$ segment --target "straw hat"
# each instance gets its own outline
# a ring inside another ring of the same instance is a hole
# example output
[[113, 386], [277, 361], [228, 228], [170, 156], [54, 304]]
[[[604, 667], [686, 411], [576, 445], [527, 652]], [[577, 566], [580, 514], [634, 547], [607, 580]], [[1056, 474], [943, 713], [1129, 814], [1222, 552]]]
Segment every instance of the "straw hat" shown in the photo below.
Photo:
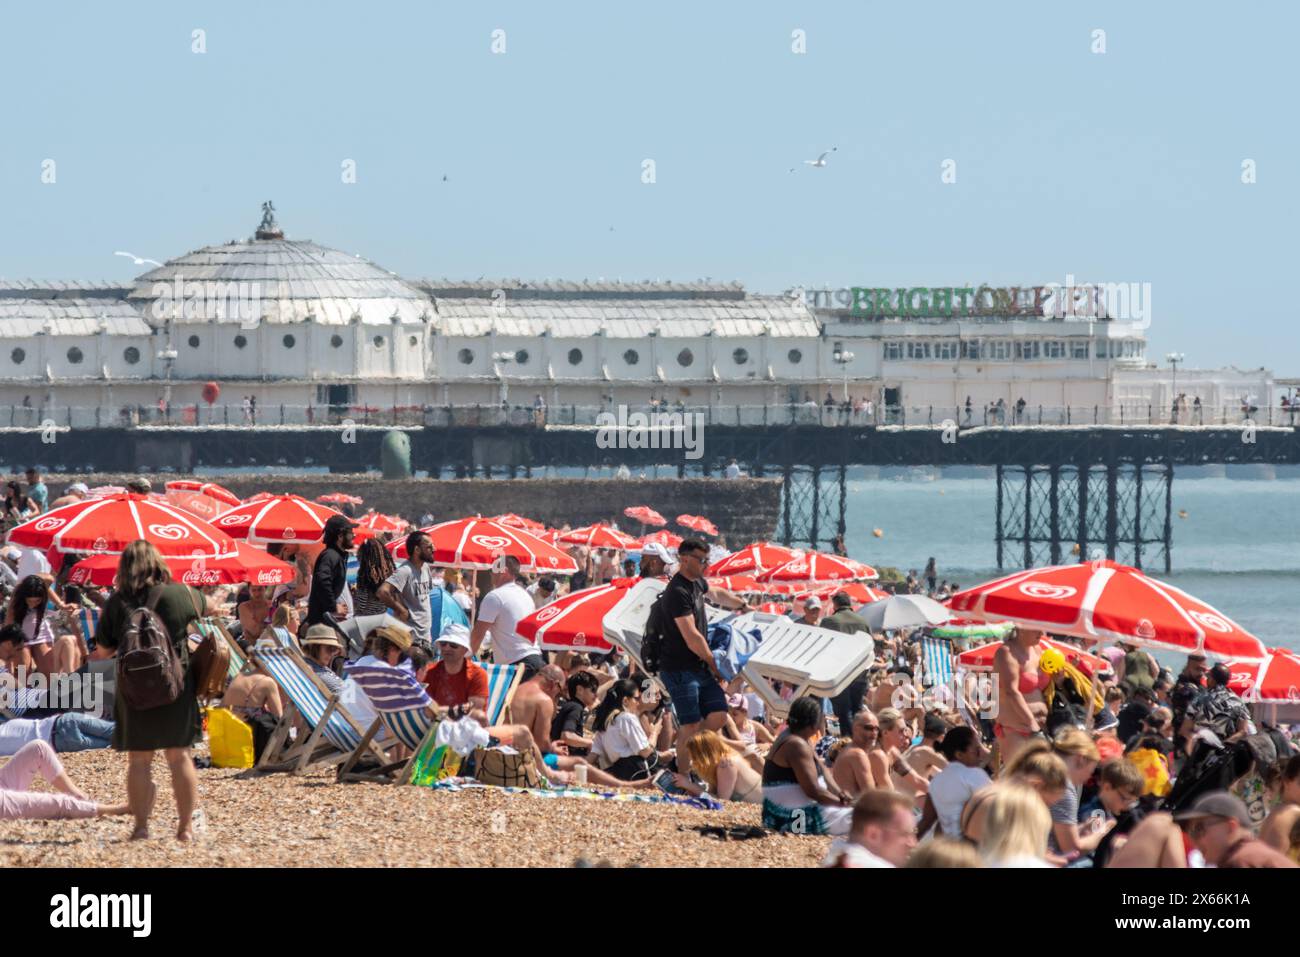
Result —
[[384, 625], [376, 629], [371, 633], [372, 637], [385, 639], [402, 651], [409, 650], [413, 640], [413, 634], [409, 629], [396, 625]]
[[343, 650], [343, 646], [336, 632], [331, 626], [323, 624], [316, 624], [309, 627], [301, 644], [305, 647], [309, 645], [324, 645], [331, 646], [341, 651]]

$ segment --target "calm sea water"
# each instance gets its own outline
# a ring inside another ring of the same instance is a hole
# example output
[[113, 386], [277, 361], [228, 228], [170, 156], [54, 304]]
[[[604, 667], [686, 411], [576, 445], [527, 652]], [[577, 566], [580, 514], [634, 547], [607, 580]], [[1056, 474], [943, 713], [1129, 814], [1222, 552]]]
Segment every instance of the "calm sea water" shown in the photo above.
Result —
[[[1256, 482], [1214, 478], [1181, 481], [1175, 476], [1173, 491], [1173, 573], [1165, 577], [1162, 568], [1148, 568], [1153, 576], [1165, 579], [1223, 611], [1268, 644], [1300, 649], [1300, 481], [1282, 480]], [[938, 479], [931, 481], [858, 480], [848, 482], [846, 543], [851, 556], [874, 564], [921, 570], [929, 556], [935, 556], [940, 577], [970, 586], [997, 576], [995, 545], [995, 483], [987, 479]], [[884, 533], [880, 539], [872, 535], [877, 527]]]
[[[1300, 650], [1300, 470], [1278, 470], [1289, 477], [1268, 481], [1247, 481], [1219, 478], [1174, 479], [1173, 495], [1173, 573], [1165, 577], [1162, 567], [1147, 570], [1156, 577], [1165, 579], [1223, 611], [1268, 644]], [[935, 556], [940, 577], [968, 586], [1006, 574], [997, 570], [994, 537], [995, 482], [990, 478], [942, 478], [928, 480], [849, 478], [846, 543], [851, 556], [872, 564], [922, 570], [928, 557]], [[260, 468], [220, 470], [211, 474], [270, 474], [324, 470]], [[557, 469], [551, 473], [560, 477], [609, 477], [609, 470]], [[674, 472], [666, 467], [652, 472], [657, 477], [670, 477]], [[871, 533], [879, 527], [880, 539]]]

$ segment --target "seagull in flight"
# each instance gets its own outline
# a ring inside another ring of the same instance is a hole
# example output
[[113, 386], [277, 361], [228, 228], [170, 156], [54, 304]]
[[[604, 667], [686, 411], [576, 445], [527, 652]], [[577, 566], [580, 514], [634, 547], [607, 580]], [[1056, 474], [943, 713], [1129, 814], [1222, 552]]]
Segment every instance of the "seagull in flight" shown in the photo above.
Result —
[[837, 151], [837, 147], [832, 147], [831, 150], [822, 152], [816, 160], [803, 160], [804, 164], [817, 168], [824, 168], [827, 164], [827, 158], [830, 152]]
[[116, 251], [114, 255], [127, 257], [133, 259], [133, 264], [138, 266], [148, 263], [161, 268], [164, 264], [152, 259], [135, 256], [133, 253], [122, 251]]

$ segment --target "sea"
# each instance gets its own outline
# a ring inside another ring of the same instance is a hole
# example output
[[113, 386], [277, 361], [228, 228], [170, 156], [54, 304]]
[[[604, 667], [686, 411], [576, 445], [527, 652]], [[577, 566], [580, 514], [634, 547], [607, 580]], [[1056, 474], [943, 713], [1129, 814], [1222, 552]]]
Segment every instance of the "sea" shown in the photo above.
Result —
[[[1177, 470], [1173, 485], [1172, 573], [1165, 575], [1163, 566], [1146, 568], [1148, 574], [1171, 583], [1225, 613], [1268, 645], [1300, 650], [1300, 467], [1277, 467], [1272, 478], [1255, 480], [1217, 476], [1196, 478], [1197, 469]], [[876, 566], [894, 566], [904, 572], [923, 569], [929, 557], [935, 557], [939, 577], [968, 587], [1017, 570], [1016, 566], [997, 568], [995, 544], [995, 482], [990, 473], [973, 477], [947, 477], [941, 469], [850, 469], [846, 489], [846, 545], [850, 556]], [[549, 469], [533, 474], [569, 478], [610, 478], [609, 469]], [[313, 469], [216, 469], [211, 475], [253, 472], [261, 474], [304, 473]], [[648, 477], [670, 477], [676, 471], [666, 468], [648, 470]], [[1157, 655], [1165, 664], [1178, 665], [1177, 656]]]

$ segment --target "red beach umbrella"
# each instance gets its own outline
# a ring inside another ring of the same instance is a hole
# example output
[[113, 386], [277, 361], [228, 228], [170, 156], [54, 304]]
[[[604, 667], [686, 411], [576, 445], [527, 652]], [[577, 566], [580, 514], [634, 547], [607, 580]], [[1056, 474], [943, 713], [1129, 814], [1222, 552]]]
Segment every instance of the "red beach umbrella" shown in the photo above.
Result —
[[524, 530], [534, 534], [544, 531], [546, 527], [543, 523], [512, 513], [506, 513], [493, 517], [491, 520], [510, 527]]
[[[1090, 677], [1095, 674], [1111, 670], [1110, 662], [1103, 657], [1084, 651], [1076, 646], [1050, 639], [1043, 639], [1040, 644], [1057, 649], [1065, 656], [1066, 660], [1078, 667]], [[994, 655], [1005, 642], [995, 641], [980, 645], [958, 654], [957, 663], [960, 667], [973, 671], [992, 671], [994, 667]]]
[[626, 594], [628, 589], [640, 580], [636, 578], [613, 579], [609, 584], [585, 589], [565, 595], [517, 622], [516, 630], [522, 637], [536, 642], [542, 650], [573, 650], [607, 652], [613, 647], [603, 638], [603, 624], [605, 616]]
[[365, 528], [376, 534], [400, 534], [408, 528], [410, 523], [399, 517], [376, 512], [370, 512], [354, 520], [358, 526]]
[[1260, 641], [1219, 611], [1171, 585], [1149, 577], [1137, 569], [1104, 560], [1071, 565], [1053, 566], [1027, 570], [959, 592], [947, 601], [950, 608], [962, 615], [994, 621], [1009, 620], [1019, 625], [1082, 638], [1117, 640], [1187, 653], [1196, 652], [1224, 658], [1262, 660], [1268, 652]]
[[705, 517], [686, 514], [678, 516], [676, 520], [680, 526], [711, 536], [716, 536], [719, 534], [716, 526]]
[[[309, 501], [296, 495], [285, 494], [271, 496], [255, 502], [250, 501], [228, 511], [216, 520], [215, 525], [235, 538], [246, 539], [256, 543], [292, 543], [313, 542], [321, 540], [325, 523], [339, 512], [327, 506]], [[356, 538], [370, 537], [371, 533], [367, 528], [356, 528]]]
[[363, 504], [363, 499], [359, 497], [344, 493], [339, 492], [337, 493], [331, 493], [318, 496], [315, 500], [317, 502], [330, 505], [340, 505], [349, 504], [355, 506]]
[[816, 552], [808, 552], [779, 567], [755, 576], [761, 581], [847, 581], [878, 578], [878, 573], [872, 567], [845, 557]]
[[633, 506], [624, 509], [624, 515], [645, 525], [666, 526], [667, 521], [661, 514], [647, 506]]
[[210, 522], [233, 507], [241, 504], [241, 500], [232, 492], [217, 483], [205, 482], [194, 480], [175, 480], [165, 483], [165, 499], [170, 503]]
[[741, 573], [757, 574], [772, 570], [793, 560], [804, 552], [769, 542], [759, 542], [747, 546], [731, 554], [717, 562], [708, 569], [709, 575], [729, 575]]
[[[501, 555], [512, 555], [519, 561], [522, 570], [541, 573], [572, 574], [577, 571], [577, 564], [566, 552], [524, 531], [504, 525], [489, 519], [475, 517], [441, 523], [424, 529], [431, 537], [434, 547], [434, 564], [443, 566], [489, 570]], [[404, 539], [389, 545], [395, 558], [407, 558]]]
[[636, 538], [607, 525], [598, 523], [587, 527], [572, 530], [558, 536], [558, 543], [577, 544], [597, 548], [612, 548], [622, 550], [637, 549], [641, 543]]
[[[241, 541], [235, 543], [236, 549], [234, 553], [216, 558], [198, 558], [175, 556], [163, 556], [174, 581], [197, 587], [248, 582], [258, 586], [267, 586], [291, 583], [295, 576], [295, 566], [277, 559], [247, 543]], [[78, 562], [72, 569], [68, 579], [71, 583], [110, 586], [114, 583], [120, 555], [97, 554]]]
[[1268, 656], [1262, 661], [1227, 661], [1231, 674], [1229, 687], [1246, 701], [1252, 703], [1259, 702], [1300, 703], [1300, 655], [1293, 651], [1281, 648], [1268, 649]]
[[205, 521], [164, 501], [144, 495], [126, 493], [100, 498], [91, 498], [52, 510], [10, 529], [8, 543], [62, 553], [121, 553], [129, 543], [140, 539], [151, 541], [164, 556], [215, 557], [235, 552], [235, 543], [229, 535]]
[[682, 542], [684, 538], [666, 530], [661, 531], [642, 536], [639, 541], [641, 545], [653, 543], [658, 543], [663, 545], [671, 550], [675, 550]]

